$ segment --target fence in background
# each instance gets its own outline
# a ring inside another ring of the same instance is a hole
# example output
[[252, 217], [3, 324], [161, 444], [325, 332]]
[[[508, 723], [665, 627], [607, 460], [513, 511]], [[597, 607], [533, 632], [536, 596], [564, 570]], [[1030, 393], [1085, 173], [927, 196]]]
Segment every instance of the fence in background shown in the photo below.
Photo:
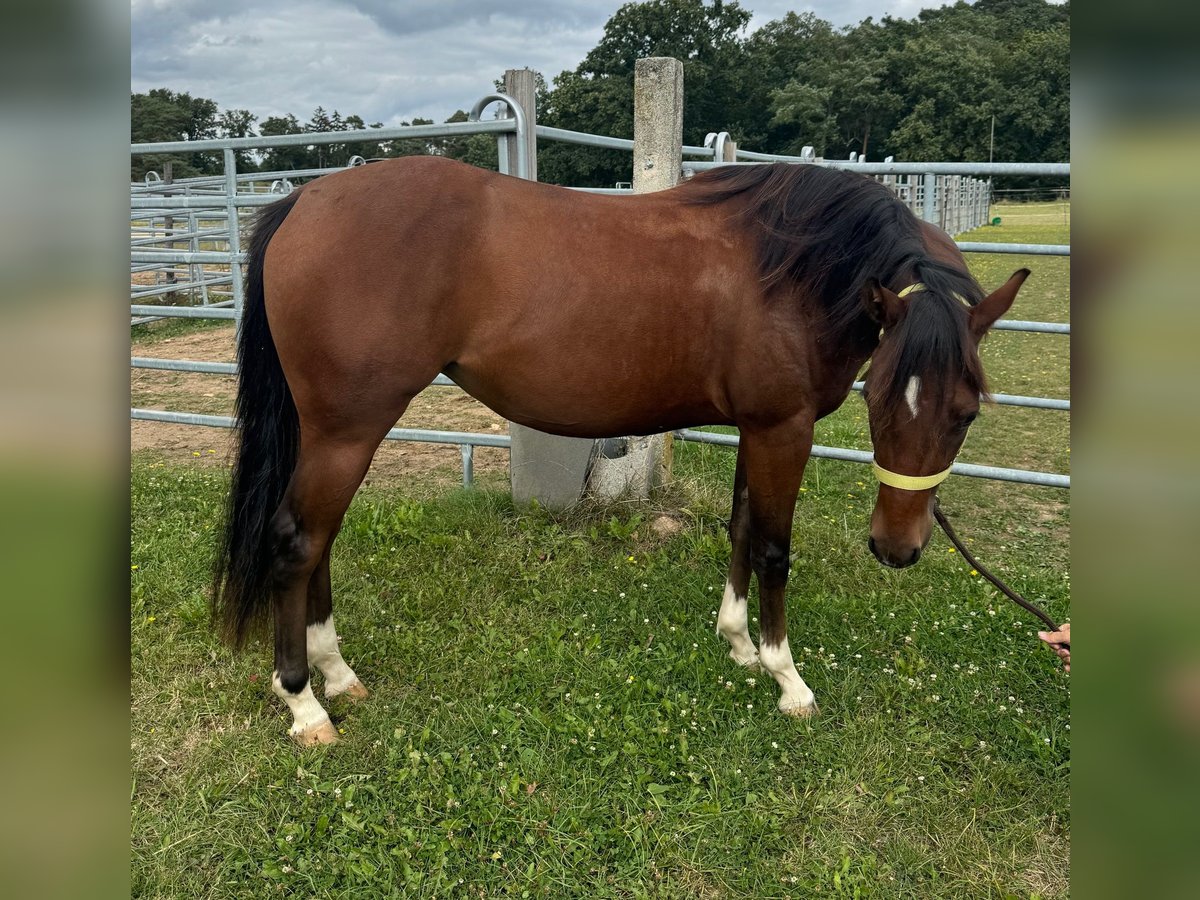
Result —
[[[502, 173], [527, 175], [535, 166], [537, 140], [550, 140], [633, 152], [634, 141], [540, 126], [516, 102], [502, 94], [487, 94], [476, 103], [467, 122], [335, 132], [177, 142], [131, 144], [131, 155], [211, 151], [223, 154], [223, 175], [167, 182], [153, 177], [131, 188], [131, 323], [170, 317], [240, 320], [242, 300], [240, 210], [266, 205], [291, 189], [292, 179], [324, 175], [339, 168], [267, 173], [238, 173], [235, 150], [495, 134]], [[991, 182], [968, 177], [1017, 174], [1070, 177], [1069, 163], [944, 163], [873, 162], [773, 155], [735, 149], [724, 132], [710, 135], [704, 146], [683, 146], [679, 162], [683, 176], [717, 166], [781, 162], [836, 167], [874, 176], [892, 188], [921, 218], [959, 232], [987, 221]], [[395, 428], [387, 439], [458, 445], [462, 449], [463, 485], [472, 484], [474, 447], [511, 447], [510, 436]], [[1069, 475], [956, 463], [955, 474], [1064, 488], [1070, 487]], [[233, 364], [133, 356], [131, 367], [228, 375], [237, 372]], [[236, 422], [229, 417], [133, 408], [131, 419], [231, 428]], [[1069, 245], [957, 242], [964, 252], [1069, 255]], [[1069, 400], [996, 394], [998, 404], [1070, 412]], [[1070, 335], [1069, 324], [1002, 320], [995, 329], [1054, 335]], [[869, 452], [816, 445], [813, 457], [870, 463]], [[737, 436], [684, 429], [674, 433], [679, 439], [736, 446]], [[502, 103], [507, 117], [482, 120], [482, 111], [494, 103]], [[628, 194], [628, 188], [578, 188], [597, 193]], [[454, 385], [441, 375], [433, 385]], [[162, 298], [173, 302], [145, 303]], [[351, 165], [365, 164], [359, 157]]]

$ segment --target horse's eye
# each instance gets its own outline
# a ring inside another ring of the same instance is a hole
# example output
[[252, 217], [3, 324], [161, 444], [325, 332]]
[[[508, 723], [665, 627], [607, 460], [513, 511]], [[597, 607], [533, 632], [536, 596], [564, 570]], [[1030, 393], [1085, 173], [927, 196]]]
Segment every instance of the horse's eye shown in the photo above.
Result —
[[958, 426], [960, 429], [965, 430], [976, 420], [978, 414], [973, 412], [962, 417]]

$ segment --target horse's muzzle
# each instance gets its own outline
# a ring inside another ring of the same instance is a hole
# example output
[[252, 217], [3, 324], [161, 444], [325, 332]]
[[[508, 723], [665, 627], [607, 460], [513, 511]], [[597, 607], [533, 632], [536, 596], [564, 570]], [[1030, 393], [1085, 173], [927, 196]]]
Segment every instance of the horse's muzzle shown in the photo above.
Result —
[[879, 562], [888, 567], [899, 569], [908, 567], [916, 563], [921, 558], [922, 550], [920, 546], [908, 548], [881, 547], [873, 537], [868, 537], [868, 547]]

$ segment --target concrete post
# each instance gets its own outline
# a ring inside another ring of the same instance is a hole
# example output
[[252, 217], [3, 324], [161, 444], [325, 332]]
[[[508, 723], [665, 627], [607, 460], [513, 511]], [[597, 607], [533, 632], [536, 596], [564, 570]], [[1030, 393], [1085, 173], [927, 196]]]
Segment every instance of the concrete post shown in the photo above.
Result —
[[[672, 188], [680, 181], [682, 163], [683, 64], [674, 58], [642, 58], [635, 62], [634, 109], [634, 140], [632, 186], [635, 193], [646, 193]], [[639, 436], [604, 442], [602, 455], [595, 461], [588, 486], [595, 495], [611, 498], [648, 497], [651, 490], [669, 478], [673, 448], [671, 434]]]
[[[593, 440], [560, 437], [510, 422], [510, 482], [514, 502], [520, 506], [535, 500], [547, 509], [564, 509], [576, 503], [582, 495], [591, 463], [597, 449]], [[528, 126], [526, 141], [529, 176], [534, 181], [537, 177], [536, 152], [536, 105], [535, 73], [528, 69], [511, 69], [504, 72], [505, 93], [520, 104], [525, 113]], [[503, 145], [508, 159], [515, 165], [517, 157], [516, 137], [515, 133], [506, 137]], [[538, 248], [529, 248], [529, 253], [536, 253]]]
[[676, 185], [679, 179], [682, 161], [683, 66], [681, 62], [672, 58], [645, 58], [635, 61], [634, 110], [634, 138], [632, 187], [636, 194], [668, 189]]

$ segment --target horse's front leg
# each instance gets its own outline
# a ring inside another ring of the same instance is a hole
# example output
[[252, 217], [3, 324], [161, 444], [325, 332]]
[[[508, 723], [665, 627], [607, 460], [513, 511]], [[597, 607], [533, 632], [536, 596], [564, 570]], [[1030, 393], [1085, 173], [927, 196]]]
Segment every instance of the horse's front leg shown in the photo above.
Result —
[[730, 657], [740, 665], [750, 668], [759, 667], [759, 657], [748, 631], [747, 595], [751, 573], [749, 497], [745, 471], [745, 454], [739, 448], [734, 485], [732, 510], [729, 527], [731, 546], [730, 568], [717, 621], [717, 630], [731, 645]]
[[750, 563], [759, 583], [761, 623], [759, 657], [762, 667], [773, 676], [781, 689], [779, 709], [789, 715], [808, 716], [817, 711], [814, 695], [796, 670], [788, 642], [785, 599], [790, 557], [790, 543], [794, 510], [799, 487], [812, 444], [812, 422], [805, 417], [768, 429], [742, 430], [740, 453], [745, 459], [746, 481], [749, 497]]

